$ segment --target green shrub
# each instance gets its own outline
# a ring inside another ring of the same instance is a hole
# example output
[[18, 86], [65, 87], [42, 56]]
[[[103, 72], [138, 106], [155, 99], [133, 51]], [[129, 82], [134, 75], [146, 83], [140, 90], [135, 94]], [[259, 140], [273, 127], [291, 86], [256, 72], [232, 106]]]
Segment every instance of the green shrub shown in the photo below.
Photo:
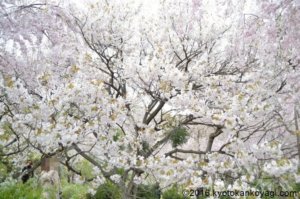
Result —
[[38, 199], [42, 198], [42, 188], [39, 186], [38, 185], [36, 179], [29, 179], [27, 183], [23, 184], [19, 182], [15, 182], [3, 183], [0, 185], [0, 199]]
[[73, 184], [65, 184], [62, 189], [62, 198], [65, 199], [85, 199], [87, 197], [88, 187], [87, 185]]
[[177, 186], [173, 186], [172, 188], [167, 190], [164, 192], [163, 193], [162, 198], [165, 199], [186, 199], [187, 197], [186, 198], [183, 194], [181, 190], [180, 192]]
[[137, 194], [137, 198], [150, 199], [160, 199], [160, 197], [161, 193], [160, 188], [158, 184], [154, 184], [152, 185], [139, 185], [138, 187]]
[[93, 177], [94, 176], [93, 173], [93, 165], [89, 162], [87, 160], [83, 160], [77, 163], [77, 170], [81, 171], [82, 176], [83, 176], [88, 179]]
[[295, 191], [300, 192], [300, 183], [295, 183], [293, 186], [293, 191]]
[[87, 198], [94, 199], [121, 199], [121, 192], [119, 188], [117, 186], [110, 182], [106, 182], [106, 183], [101, 185], [97, 188], [96, 193], [94, 196], [90, 196]]
[[0, 160], [0, 182], [3, 182], [8, 175], [7, 166], [6, 165], [2, 163], [1, 158]]

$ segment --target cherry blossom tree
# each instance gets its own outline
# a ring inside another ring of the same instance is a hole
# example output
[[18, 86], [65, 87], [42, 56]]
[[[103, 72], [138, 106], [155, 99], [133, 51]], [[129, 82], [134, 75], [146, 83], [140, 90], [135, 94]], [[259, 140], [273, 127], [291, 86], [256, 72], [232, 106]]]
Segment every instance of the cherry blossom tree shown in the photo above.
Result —
[[25, 4], [14, 1], [1, 1], [1, 49], [0, 53], [1, 89], [1, 110], [0, 157], [8, 157], [16, 163], [32, 154], [39, 154], [41, 160], [53, 156], [59, 156], [63, 165], [78, 175], [83, 175], [73, 162], [83, 158], [94, 167], [93, 178], [86, 180], [93, 181], [93, 186], [109, 181], [119, 186], [125, 198], [136, 198], [139, 184], [156, 183], [163, 189], [178, 183], [185, 188], [205, 188], [219, 190], [249, 190], [259, 184], [264, 188], [274, 188], [264, 181], [271, 178], [285, 189], [291, 189], [291, 181], [299, 181], [299, 120], [299, 36], [299, 6], [296, 1], [287, 0], [277, 1], [260, 1], [253, 5], [248, 1], [169, 0], [159, 1], [156, 9], [150, 16], [141, 2], [131, 1], [99, 1], [85, 3], [85, 9], [57, 1], [33, 2]]

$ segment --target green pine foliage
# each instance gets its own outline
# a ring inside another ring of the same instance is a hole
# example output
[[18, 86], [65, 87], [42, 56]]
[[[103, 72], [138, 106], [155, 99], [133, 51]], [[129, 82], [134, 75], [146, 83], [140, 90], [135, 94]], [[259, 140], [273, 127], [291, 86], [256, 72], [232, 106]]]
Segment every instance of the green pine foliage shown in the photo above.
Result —
[[189, 133], [188, 132], [186, 128], [182, 127], [176, 127], [172, 132], [170, 136], [170, 139], [173, 147], [175, 148], [187, 142]]

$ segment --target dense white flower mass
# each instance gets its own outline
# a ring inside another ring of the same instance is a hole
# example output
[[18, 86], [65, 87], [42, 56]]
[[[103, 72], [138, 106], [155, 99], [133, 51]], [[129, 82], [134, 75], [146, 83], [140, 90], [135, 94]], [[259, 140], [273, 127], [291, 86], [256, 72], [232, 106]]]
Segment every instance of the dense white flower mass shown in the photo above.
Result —
[[[202, 187], [217, 190], [249, 190], [273, 178], [281, 187], [292, 188], [290, 182], [299, 182], [300, 132], [299, 128], [300, 70], [300, 23], [300, 7], [294, 0], [256, 1], [255, 6], [252, 1], [220, 0], [166, 0], [144, 3], [140, 1], [96, 0], [73, 4], [67, 2], [49, 1], [28, 1], [25, 6], [18, 1], [0, 1], [0, 126], [0, 157], [8, 157], [15, 161], [24, 160], [33, 154], [40, 158], [58, 155], [70, 170], [76, 171], [77, 162], [83, 159], [92, 165], [93, 187], [108, 182], [118, 185], [124, 193], [124, 198], [134, 197], [136, 185], [156, 183], [162, 188], [169, 187], [175, 184], [196, 188]], [[153, 8], [147, 11], [148, 6]]]

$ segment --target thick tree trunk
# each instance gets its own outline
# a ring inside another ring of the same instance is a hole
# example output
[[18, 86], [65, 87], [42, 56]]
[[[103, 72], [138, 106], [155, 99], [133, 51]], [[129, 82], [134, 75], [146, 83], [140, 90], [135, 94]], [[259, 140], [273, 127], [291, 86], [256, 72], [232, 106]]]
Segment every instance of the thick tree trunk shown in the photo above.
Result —
[[60, 199], [60, 195], [61, 189], [59, 173], [59, 163], [58, 158], [54, 156], [55, 157], [51, 157], [43, 159], [41, 166], [41, 172], [40, 183], [43, 188], [43, 198], [46, 199]]
[[295, 129], [297, 139], [297, 143], [298, 157], [298, 171], [300, 171], [300, 132], [299, 128], [298, 119], [299, 114], [296, 108], [294, 110]]

